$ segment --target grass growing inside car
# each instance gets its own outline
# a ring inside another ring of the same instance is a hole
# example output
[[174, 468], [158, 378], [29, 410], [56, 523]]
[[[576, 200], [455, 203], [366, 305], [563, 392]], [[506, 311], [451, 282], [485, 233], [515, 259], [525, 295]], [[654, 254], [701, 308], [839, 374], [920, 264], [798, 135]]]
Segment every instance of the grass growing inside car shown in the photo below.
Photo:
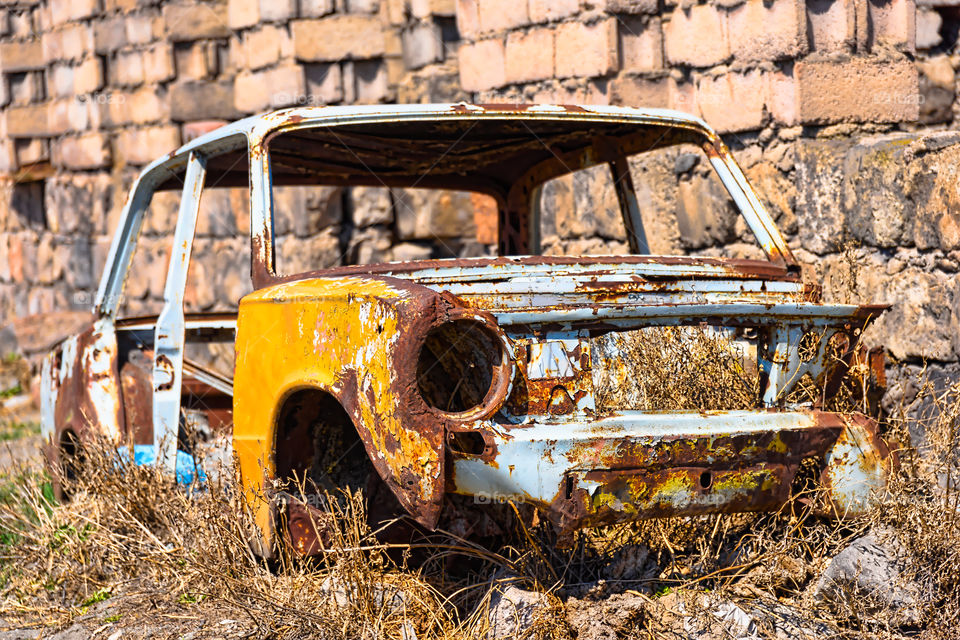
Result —
[[751, 363], [742, 346], [723, 333], [709, 327], [691, 326], [687, 327], [652, 327], [618, 333], [610, 333], [596, 340], [592, 351], [596, 405], [599, 410], [718, 410], [754, 409], [759, 402], [759, 379], [755, 360]]
[[[109, 447], [89, 451], [68, 503], [53, 500], [50, 479], [35, 462], [7, 470], [0, 483], [0, 620], [15, 627], [83, 623], [90, 632], [108, 625], [171, 638], [212, 625], [213, 635], [250, 634], [256, 637], [442, 638], [481, 637], [487, 632], [487, 609], [495, 576], [552, 594], [533, 617], [531, 638], [592, 638], [588, 621], [617, 619], [617, 637], [688, 637], [701, 628], [717, 629], [716, 602], [733, 602], [757, 620], [759, 637], [776, 637], [777, 620], [791, 620], [814, 636], [894, 638], [923, 631], [923, 638], [955, 637], [960, 624], [960, 519], [956, 516], [960, 454], [960, 387], [938, 391], [921, 380], [924, 394], [938, 407], [937, 418], [926, 425], [930, 449], [922, 457], [903, 452], [903, 472], [870, 518], [844, 524], [818, 517], [802, 494], [777, 513], [724, 515], [656, 520], [580, 532], [569, 549], [559, 549], [548, 527], [519, 528], [486, 548], [451, 536], [437, 536], [435, 548], [397, 549], [379, 545], [366, 523], [360, 494], [329, 501], [335, 527], [326, 555], [309, 561], [287, 556], [268, 564], [250, 551], [247, 541], [253, 518], [228, 485], [213, 484], [207, 491], [183, 492], [153, 468], [124, 464]], [[828, 607], [811, 596], [811, 589], [830, 558], [873, 525], [896, 537], [915, 559], [907, 570], [923, 592], [921, 619], [914, 629], [898, 629], [889, 614], [860, 596]], [[904, 416], [892, 416], [888, 427], [896, 438], [905, 428]], [[616, 618], [628, 604], [632, 613]]]

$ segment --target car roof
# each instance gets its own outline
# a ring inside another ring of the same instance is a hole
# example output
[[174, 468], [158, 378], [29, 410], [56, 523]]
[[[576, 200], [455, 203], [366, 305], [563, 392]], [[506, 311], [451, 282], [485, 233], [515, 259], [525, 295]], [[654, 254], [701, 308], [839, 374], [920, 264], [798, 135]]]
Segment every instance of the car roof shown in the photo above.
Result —
[[[438, 146], [464, 140], [463, 133], [470, 128], [480, 141], [510, 135], [510, 129], [526, 128], [543, 142], [548, 142], [540, 130], [544, 128], [593, 130], [607, 137], [620, 139], [625, 131], [643, 129], [661, 131], [668, 129], [685, 132], [690, 138], [717, 140], [716, 134], [701, 118], [674, 110], [591, 105], [504, 104], [480, 105], [462, 103], [445, 104], [321, 106], [296, 107], [255, 115], [223, 126], [188, 142], [145, 168], [141, 177], [151, 177], [157, 189], [179, 188], [179, 176], [191, 151], [198, 151], [213, 158], [207, 167], [210, 181], [221, 186], [241, 186], [246, 184], [246, 154], [256, 156], [266, 141], [276, 137], [277, 132], [298, 130], [301, 143], [305, 141], [305, 130], [329, 130], [330, 126], [336, 125], [335, 142], [343, 143], [341, 132], [403, 130], [402, 146], [396, 135], [387, 134], [386, 153], [400, 154], [396, 166], [411, 166], [409, 176], [396, 175], [391, 184], [399, 186], [414, 179], [420, 186], [457, 188], [455, 174], [463, 170], [452, 166], [445, 176], [431, 160], [426, 162], [434, 175], [424, 183], [422, 168], [412, 167], [409, 158], [422, 150], [417, 148], [421, 143], [434, 141]], [[303, 172], [303, 162], [298, 160], [290, 172], [276, 171], [276, 183], [317, 183], [318, 175], [296, 177]], [[335, 183], [352, 184], [380, 184], [382, 179], [364, 181], [363, 176], [345, 174], [337, 177], [338, 169], [334, 167], [322, 177]], [[504, 180], [508, 168], [517, 168], [517, 159], [502, 157], [499, 168], [491, 167], [485, 179]], [[637, 140], [634, 151], [649, 148], [654, 141], [660, 146], [675, 143], [656, 133], [647, 140]], [[547, 152], [538, 156], [527, 149], [523, 164], [532, 165], [547, 158]], [[590, 146], [584, 133], [579, 142], [567, 145], [567, 151]], [[387, 156], [372, 151], [357, 160], [368, 165], [372, 159]], [[380, 175], [389, 175], [391, 167], [378, 166]], [[315, 140], [320, 146], [332, 144], [329, 138]], [[462, 156], [469, 156], [472, 151], [461, 144]], [[465, 182], [460, 188], [474, 188]], [[305, 144], [296, 149], [302, 153]]]

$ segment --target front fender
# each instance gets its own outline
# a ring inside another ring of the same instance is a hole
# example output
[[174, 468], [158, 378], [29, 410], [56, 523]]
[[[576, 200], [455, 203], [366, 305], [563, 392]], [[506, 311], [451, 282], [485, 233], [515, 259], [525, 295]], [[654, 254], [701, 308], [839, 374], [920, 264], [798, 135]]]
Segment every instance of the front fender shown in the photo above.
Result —
[[376, 470], [403, 506], [422, 525], [433, 528], [439, 515], [444, 488], [444, 422], [427, 408], [416, 388], [416, 364], [420, 343], [428, 328], [446, 317], [454, 307], [451, 301], [424, 286], [393, 278], [374, 276], [354, 276], [334, 278], [314, 278], [284, 283], [256, 291], [241, 300], [238, 320], [234, 390], [234, 444], [248, 498], [264, 493], [265, 482], [275, 477], [275, 450], [277, 414], [284, 397], [293, 389], [308, 387], [323, 389], [337, 398], [351, 418]]

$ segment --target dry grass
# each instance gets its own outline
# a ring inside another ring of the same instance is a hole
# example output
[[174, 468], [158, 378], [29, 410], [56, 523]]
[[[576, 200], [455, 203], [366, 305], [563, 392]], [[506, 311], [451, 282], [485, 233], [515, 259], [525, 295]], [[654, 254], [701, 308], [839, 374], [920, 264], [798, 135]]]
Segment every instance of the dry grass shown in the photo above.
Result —
[[172, 615], [187, 610], [194, 615], [213, 601], [222, 609], [216, 616], [241, 618], [260, 635], [287, 637], [327, 634], [339, 637], [348, 629], [352, 637], [400, 637], [406, 624], [421, 637], [445, 636], [458, 630], [445, 600], [418, 572], [401, 570], [374, 541], [362, 515], [362, 502], [357, 495], [329, 502], [337, 523], [332, 540], [333, 554], [311, 563], [287, 556], [271, 564], [251, 553], [246, 539], [253, 522], [244, 505], [224, 485], [190, 493], [178, 488], [153, 467], [138, 467], [123, 461], [106, 449], [88, 453], [87, 464], [73, 486], [74, 500], [56, 505], [44, 474], [28, 469], [17, 469], [0, 504], [0, 535], [3, 541], [0, 586], [3, 616], [9, 624], [60, 625], [80, 615], [98, 599], [135, 594], [138, 601], [146, 601]]
[[650, 410], [727, 410], [755, 408], [759, 400], [759, 378], [755, 361], [751, 361], [741, 344], [732, 340], [726, 333], [703, 326], [684, 327], [654, 327], [608, 334], [596, 340], [593, 353], [596, 406], [602, 411], [607, 408]]
[[[529, 637], [571, 638], [570, 603], [596, 608], [595, 618], [629, 596], [640, 609], [618, 621], [620, 637], [678, 637], [677, 624], [716, 626], [710, 602], [729, 599], [761, 620], [761, 637], [776, 637], [777, 603], [790, 603], [813, 624], [839, 637], [901, 638], [905, 634], [937, 639], [957, 637], [960, 626], [960, 491], [960, 385], [938, 393], [928, 384], [923, 392], [937, 408], [937, 417], [924, 427], [931, 447], [922, 456], [903, 451], [903, 469], [870, 518], [842, 523], [817, 516], [803, 492], [777, 513], [724, 515], [656, 520], [580, 532], [571, 548], [560, 550], [549, 527], [518, 528], [489, 549], [440, 533], [426, 546], [399, 550], [379, 544], [365, 521], [362, 496], [347, 494], [328, 503], [334, 525], [327, 555], [308, 561], [287, 555], [269, 564], [249, 551], [250, 514], [227, 486], [215, 484], [202, 491], [184, 492], [152, 468], [125, 464], [109, 447], [91, 453], [73, 488], [75, 499], [63, 505], [53, 501], [47, 476], [35, 466], [12, 470], [0, 488], [0, 617], [12, 626], [51, 626], [97, 616], [95, 624], [163, 619], [183, 632], [231, 618], [256, 637], [447, 638], [484, 636], [494, 576], [509, 576], [521, 586], [551, 593], [547, 607], [537, 613]], [[920, 629], [899, 629], [888, 614], [864, 598], [826, 609], [809, 595], [816, 578], [834, 555], [873, 526], [892, 533], [912, 556], [910, 576], [924, 595]], [[716, 402], [723, 382], [745, 398], [756, 393], [754, 380], [741, 374], [741, 361], [714, 333], [693, 333], [703, 348], [696, 363], [726, 362], [726, 373], [701, 373], [696, 380], [658, 370], [643, 391], [647, 402], [662, 403], [666, 393], [677, 393], [692, 409]], [[897, 439], [909, 424], [903, 407], [884, 427]], [[690, 332], [684, 332], [675, 347], [690, 349]]]

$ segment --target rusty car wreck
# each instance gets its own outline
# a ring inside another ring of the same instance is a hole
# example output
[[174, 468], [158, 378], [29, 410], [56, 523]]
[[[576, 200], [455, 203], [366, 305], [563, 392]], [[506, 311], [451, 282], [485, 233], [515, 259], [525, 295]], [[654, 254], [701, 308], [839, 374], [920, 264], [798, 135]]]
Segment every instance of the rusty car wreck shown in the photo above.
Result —
[[[244, 494], [256, 511], [264, 554], [284, 537], [307, 554], [320, 546], [307, 522], [314, 506], [304, 496], [276, 489], [279, 480], [304, 479], [321, 489], [371, 484], [427, 530], [438, 526], [447, 496], [474, 496], [476, 502], [505, 499], [533, 506], [562, 532], [640, 518], [775, 509], [786, 502], [801, 465], [812, 460], [827, 503], [836, 514], [859, 514], [884, 484], [894, 459], [879, 436], [876, 422], [862, 414], [828, 412], [820, 402], [797, 404], [789, 394], [804, 376], [823, 389], [853, 348], [837, 356], [829, 344], [851, 344], [883, 307], [822, 303], [819, 288], [804, 283], [789, 247], [719, 136], [698, 118], [666, 110], [599, 107], [446, 104], [440, 105], [298, 108], [252, 117], [207, 133], [147, 167], [134, 185], [115, 235], [88, 330], [63, 342], [43, 362], [42, 412], [51, 466], [65, 465], [94, 436], [155, 447], [157, 463], [173, 468], [183, 404], [199, 397], [211, 423], [226, 433]], [[274, 185], [308, 185], [450, 188], [486, 194], [498, 203], [498, 256], [340, 267], [288, 275], [275, 268]], [[755, 408], [727, 411], [599, 409], [592, 375], [591, 342], [610, 333], [675, 326], [709, 326], [753, 345], [761, 386]], [[651, 256], [627, 158], [680, 143], [700, 148], [767, 260]], [[252, 292], [241, 299], [237, 314], [185, 315], [183, 294], [202, 190], [212, 185], [249, 186]], [[541, 256], [537, 196], [544, 182], [591, 166], [610, 166], [631, 255], [554, 257]], [[119, 303], [144, 213], [155, 191], [182, 190], [160, 315], [152, 318], [118, 318]], [[200, 339], [235, 343], [234, 378], [213, 373], [184, 359], [184, 345]]]

